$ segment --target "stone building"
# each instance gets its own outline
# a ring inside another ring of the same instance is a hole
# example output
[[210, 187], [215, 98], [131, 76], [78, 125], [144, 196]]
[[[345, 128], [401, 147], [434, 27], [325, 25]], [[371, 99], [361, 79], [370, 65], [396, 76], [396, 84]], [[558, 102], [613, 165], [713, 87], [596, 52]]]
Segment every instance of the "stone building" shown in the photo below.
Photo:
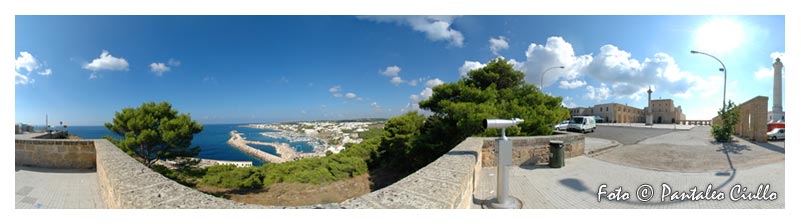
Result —
[[[607, 103], [605, 104], [599, 104], [592, 107], [585, 107], [569, 108], [570, 114], [572, 116], [596, 116], [602, 118], [605, 123], [646, 123], [646, 116], [648, 107], [641, 109], [634, 107], [617, 103]], [[675, 124], [687, 119], [682, 110], [681, 106], [675, 107], [672, 99], [660, 99], [658, 100], [652, 100], [653, 110], [653, 123], [670, 124]]]
[[644, 111], [640, 109], [630, 106], [617, 103], [608, 103], [606, 104], [602, 104], [596, 105], [591, 109], [591, 113], [596, 116], [603, 118], [605, 122], [612, 123], [641, 123], [645, 122]]
[[[681, 106], [675, 107], [672, 99], [658, 99], [651, 102], [652, 106], [653, 122], [657, 124], [675, 124], [682, 120], [686, 120], [686, 116], [683, 112]], [[645, 110], [649, 109], [646, 106]]]

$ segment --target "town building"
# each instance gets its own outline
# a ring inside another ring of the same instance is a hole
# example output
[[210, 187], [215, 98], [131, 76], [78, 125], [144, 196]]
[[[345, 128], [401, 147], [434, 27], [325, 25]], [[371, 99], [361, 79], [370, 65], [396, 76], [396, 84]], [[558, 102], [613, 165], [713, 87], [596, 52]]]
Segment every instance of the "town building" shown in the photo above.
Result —
[[[681, 106], [675, 107], [672, 99], [656, 99], [651, 102], [653, 107], [651, 111], [653, 115], [653, 122], [657, 124], [675, 124], [687, 119], [682, 110]], [[646, 106], [645, 110], [649, 109]]]
[[[572, 116], [595, 116], [604, 120], [600, 122], [609, 123], [646, 123], [646, 112], [648, 107], [642, 109], [618, 103], [607, 103], [605, 104], [599, 104], [592, 107], [583, 107], [569, 108], [570, 114]], [[686, 118], [682, 111], [681, 106], [675, 107], [672, 99], [660, 99], [658, 100], [653, 100], [652, 103], [653, 107], [654, 123], [668, 124], [669, 123], [678, 123]]]

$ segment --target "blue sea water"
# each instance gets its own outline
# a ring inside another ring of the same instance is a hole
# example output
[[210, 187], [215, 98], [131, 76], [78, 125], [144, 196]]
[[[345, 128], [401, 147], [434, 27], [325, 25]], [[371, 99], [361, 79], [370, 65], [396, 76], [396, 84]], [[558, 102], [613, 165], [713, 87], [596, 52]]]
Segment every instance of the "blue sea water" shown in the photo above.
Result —
[[[202, 149], [197, 157], [208, 159], [242, 161], [252, 161], [255, 166], [261, 166], [263, 162], [227, 144], [227, 141], [230, 137], [230, 131], [235, 130], [240, 133], [245, 139], [253, 141], [270, 142], [282, 142], [287, 143], [298, 151], [303, 152], [309, 152], [313, 151], [313, 147], [305, 142], [289, 142], [285, 139], [275, 139], [261, 135], [262, 132], [270, 132], [270, 130], [240, 127], [240, 124], [205, 124], [203, 131], [195, 135], [192, 142], [193, 146], [198, 146]], [[109, 135], [116, 138], [122, 138], [102, 126], [71, 126], [66, 129], [71, 134], [76, 135], [84, 139], [99, 139], [106, 135]], [[249, 145], [253, 147], [271, 154], [276, 154], [275, 148], [271, 146], [257, 145]]]

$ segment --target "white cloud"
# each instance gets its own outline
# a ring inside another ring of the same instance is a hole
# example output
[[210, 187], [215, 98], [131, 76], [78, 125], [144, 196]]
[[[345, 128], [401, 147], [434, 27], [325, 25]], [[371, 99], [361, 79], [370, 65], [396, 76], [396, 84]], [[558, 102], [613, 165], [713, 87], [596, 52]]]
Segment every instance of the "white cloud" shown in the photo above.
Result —
[[585, 81], [580, 80], [576, 80], [570, 81], [563, 80], [561, 81], [560, 82], [560, 86], [558, 87], [565, 89], [572, 89], [576, 88], [581, 87], [587, 84]]
[[396, 76], [394, 77], [389, 81], [393, 84], [398, 85], [404, 82], [405, 81], [400, 78], [401, 77]]
[[346, 98], [351, 99], [355, 98], [358, 96], [355, 93], [349, 92], [350, 93], [346, 93], [345, 96]]
[[50, 76], [52, 73], [52, 69], [46, 68], [31, 54], [28, 52], [23, 51], [19, 52], [20, 56], [15, 59], [15, 70], [14, 74], [15, 78], [15, 85], [20, 85], [33, 84], [36, 80], [30, 77], [32, 72], [35, 72], [40, 75], [46, 76]]
[[498, 51], [508, 49], [509, 45], [504, 36], [500, 36], [497, 38], [491, 38], [489, 39], [490, 49], [491, 50], [493, 54], [498, 55]]
[[29, 79], [29, 77], [25, 75], [23, 75], [15, 71], [15, 85], [20, 84], [24, 85], [27, 84], [31, 83], [32, 79]]
[[[582, 70], [592, 61], [591, 55], [586, 55], [576, 56], [573, 47], [561, 37], [554, 36], [547, 39], [547, 42], [543, 45], [531, 43], [526, 51], [526, 60], [521, 62], [514, 61], [513, 66], [526, 74], [525, 78], [528, 84], [540, 84], [541, 77], [546, 70], [548, 70], [543, 79], [543, 86], [548, 86], [561, 79], [572, 80], [578, 78], [582, 74]], [[553, 67], [564, 66], [563, 69]]]
[[761, 80], [768, 78], [772, 78], [774, 74], [774, 73], [773, 69], [764, 67], [762, 67], [754, 73], [756, 79]]
[[476, 61], [465, 61], [463, 65], [459, 68], [460, 77], [466, 77], [469, 71], [484, 67], [487, 65]]
[[386, 76], [397, 76], [401, 70], [401, 68], [395, 65], [393, 66], [389, 66], [384, 69], [381, 73]]
[[427, 87], [432, 88], [435, 86], [441, 85], [445, 83], [441, 80], [437, 78], [426, 81], [426, 85]]
[[36, 72], [40, 75], [46, 76], [50, 76], [52, 74], [52, 70], [49, 68], [47, 69], [46, 69], [42, 71]]
[[104, 50], [101, 53], [100, 57], [95, 59], [90, 63], [84, 65], [83, 68], [94, 71], [106, 70], [117, 71], [128, 70], [128, 62], [123, 58], [119, 58], [112, 56], [108, 51]]
[[21, 55], [15, 59], [15, 69], [17, 70], [21, 70], [19, 69], [24, 68], [29, 72], [35, 71], [40, 65], [38, 61], [33, 55], [28, 52], [23, 51], [23, 52], [18, 53]]
[[407, 84], [409, 84], [411, 86], [416, 86], [419, 80], [414, 79], [412, 80], [407, 82]]
[[329, 90], [328, 91], [332, 93], [336, 93], [341, 91], [341, 86], [336, 86], [329, 88]]
[[595, 100], [597, 101], [604, 100], [608, 99], [611, 95], [610, 93], [610, 89], [603, 83], [601, 83], [601, 86], [597, 88], [588, 85], [586, 88], [588, 92], [587, 91], [586, 97], [591, 100]]
[[564, 101], [569, 101], [573, 100], [573, 98], [569, 96], [565, 96], [564, 99]]
[[458, 31], [451, 28], [452, 23], [455, 16], [359, 16], [357, 18], [380, 22], [396, 23], [397, 24], [406, 26], [410, 26], [413, 30], [425, 33], [428, 39], [435, 41], [445, 40], [450, 42], [450, 45], [462, 48], [464, 39], [463, 35]]
[[168, 72], [171, 70], [170, 67], [169, 67], [163, 63], [158, 63], [154, 62], [149, 65], [150, 67], [151, 72], [155, 73], [157, 76], [161, 76], [164, 74], [162, 73]]
[[343, 94], [339, 93], [334, 93], [333, 96], [337, 98], [339, 98], [343, 96]]
[[181, 61], [179, 60], [175, 60], [177, 59], [170, 58], [168, 61], [167, 65], [175, 67], [179, 67], [181, 65]]
[[586, 69], [586, 73], [590, 75], [597, 80], [613, 84], [614, 95], [621, 96], [628, 96], [633, 99], [632, 94], [642, 95], [650, 85], [660, 88], [665, 94], [688, 97], [691, 95], [690, 91], [697, 83], [700, 78], [689, 73], [681, 70], [670, 55], [663, 53], [656, 53], [653, 57], [644, 59], [642, 63], [635, 59], [631, 59], [631, 54], [612, 45], [605, 45], [601, 47], [601, 52], [593, 57], [591, 64]]

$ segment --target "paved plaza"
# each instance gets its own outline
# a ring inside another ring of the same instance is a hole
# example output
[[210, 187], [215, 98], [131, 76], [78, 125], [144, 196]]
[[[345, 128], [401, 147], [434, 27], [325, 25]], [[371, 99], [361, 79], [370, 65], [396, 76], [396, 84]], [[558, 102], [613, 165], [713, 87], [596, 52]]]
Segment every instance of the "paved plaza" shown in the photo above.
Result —
[[15, 208], [22, 209], [71, 208], [105, 208], [101, 198], [97, 180], [97, 173], [93, 170], [57, 169], [51, 169], [15, 166]]
[[[785, 171], [783, 142], [753, 143], [737, 138], [738, 142], [723, 144], [711, 142], [708, 127], [700, 126], [685, 131], [649, 132], [642, 128], [610, 127], [600, 127], [591, 136], [617, 136], [616, 139], [590, 138], [586, 143], [589, 149], [609, 148], [601, 152], [567, 159], [565, 167], [556, 169], [545, 166], [514, 166], [510, 168], [510, 194], [523, 202], [523, 208], [688, 208], [784, 208]], [[474, 208], [480, 208], [482, 204], [496, 197], [496, 167], [485, 167], [478, 174], [474, 196]], [[693, 195], [691, 189], [696, 187], [697, 199], [670, 200], [671, 193]], [[650, 201], [642, 202], [636, 197], [640, 189], [648, 189], [647, 184], [652, 188]], [[608, 200], [608, 196], [622, 196], [628, 192], [626, 200]], [[599, 187], [604, 184], [608, 186], [601, 191], [608, 192], [598, 200]], [[614, 194], [617, 187], [621, 187], [620, 194]], [[720, 200], [702, 196], [719, 196]], [[751, 196], [753, 200], [742, 200], [746, 196]], [[669, 192], [663, 201], [662, 192]], [[776, 199], [769, 198], [773, 192]]]

